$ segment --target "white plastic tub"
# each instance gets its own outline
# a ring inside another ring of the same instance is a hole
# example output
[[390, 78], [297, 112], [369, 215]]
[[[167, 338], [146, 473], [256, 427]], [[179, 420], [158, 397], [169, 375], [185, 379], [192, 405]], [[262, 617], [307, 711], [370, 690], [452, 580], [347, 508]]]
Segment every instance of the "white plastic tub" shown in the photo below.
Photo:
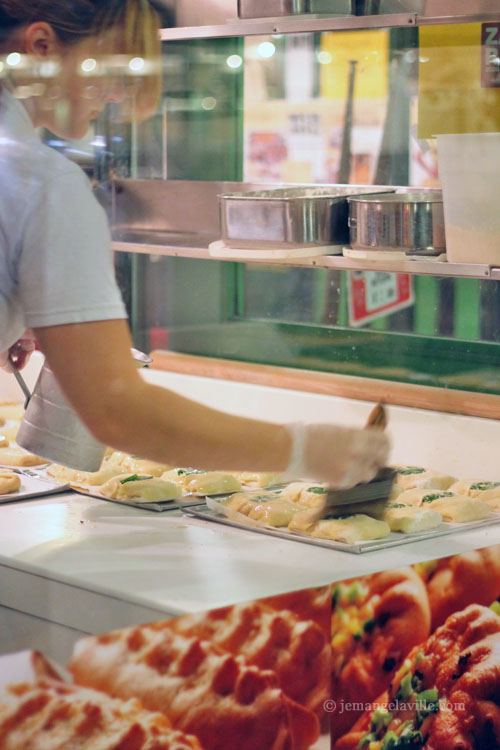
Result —
[[439, 171], [443, 194], [446, 242], [448, 261], [458, 263], [481, 263], [500, 266], [500, 133], [487, 133], [483, 134], [437, 135]]

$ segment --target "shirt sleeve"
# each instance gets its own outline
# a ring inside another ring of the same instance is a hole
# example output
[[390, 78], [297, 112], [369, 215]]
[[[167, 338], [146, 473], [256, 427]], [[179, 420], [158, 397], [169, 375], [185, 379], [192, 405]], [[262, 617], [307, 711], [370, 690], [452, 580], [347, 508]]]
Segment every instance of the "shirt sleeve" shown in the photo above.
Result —
[[123, 318], [127, 316], [113, 270], [110, 233], [105, 212], [94, 197], [88, 180], [82, 170], [75, 166], [45, 182], [29, 208], [21, 229], [22, 234], [18, 251], [17, 276], [19, 298], [24, 311], [26, 326], [31, 328]]

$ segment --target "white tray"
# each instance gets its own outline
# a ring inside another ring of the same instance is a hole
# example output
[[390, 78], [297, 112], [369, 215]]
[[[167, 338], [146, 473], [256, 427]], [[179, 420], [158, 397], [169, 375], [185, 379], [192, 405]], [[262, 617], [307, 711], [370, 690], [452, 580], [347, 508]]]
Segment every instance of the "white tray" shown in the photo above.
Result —
[[11, 467], [6, 467], [11, 469], [20, 476], [21, 482], [21, 486], [18, 491], [2, 495], [0, 495], [0, 504], [25, 500], [37, 497], [56, 493], [68, 490], [70, 485], [55, 482], [45, 477], [42, 472], [34, 476], [24, 474], [22, 470], [14, 469]]
[[[317, 539], [298, 532], [292, 532], [287, 529], [264, 526], [255, 521], [245, 518], [245, 522], [238, 520], [237, 516], [242, 515], [233, 512], [230, 517], [222, 515], [213, 510], [206, 505], [188, 508], [186, 512], [196, 517], [246, 530], [322, 547], [358, 554], [429, 539], [493, 524], [500, 523], [500, 513], [488, 518], [477, 521], [465, 523], [448, 523], [444, 522], [438, 527], [429, 531], [412, 534], [404, 534], [400, 532], [391, 532], [386, 538], [369, 541], [363, 541], [351, 544], [324, 539]], [[213, 506], [214, 501], [207, 497], [208, 502]]]

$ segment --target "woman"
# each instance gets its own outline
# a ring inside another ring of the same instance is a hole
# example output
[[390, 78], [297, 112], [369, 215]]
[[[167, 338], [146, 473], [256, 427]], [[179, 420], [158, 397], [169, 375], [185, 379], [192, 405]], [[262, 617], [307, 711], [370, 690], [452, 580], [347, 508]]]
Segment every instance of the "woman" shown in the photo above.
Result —
[[[31, 329], [72, 406], [97, 439], [120, 450], [179, 466], [190, 465], [211, 469], [282, 471], [291, 477], [308, 476], [346, 487], [372, 478], [387, 457], [387, 439], [377, 432], [345, 429], [329, 425], [278, 425], [226, 415], [142, 381], [130, 356], [131, 342], [122, 301], [114, 279], [106, 219], [80, 169], [38, 141], [34, 127], [43, 126], [62, 138], [80, 139], [107, 101], [122, 101], [126, 111], [153, 112], [159, 93], [159, 50], [157, 18], [147, 0], [7, 0], [0, 0], [0, 52], [5, 56], [3, 71], [8, 70], [0, 96], [0, 351], [9, 351], [11, 360], [21, 367], [26, 357], [25, 328]], [[151, 72], [140, 89], [127, 85], [112, 67], [118, 53], [145, 59]], [[88, 76], [89, 70], [102, 68], [103, 76]]]

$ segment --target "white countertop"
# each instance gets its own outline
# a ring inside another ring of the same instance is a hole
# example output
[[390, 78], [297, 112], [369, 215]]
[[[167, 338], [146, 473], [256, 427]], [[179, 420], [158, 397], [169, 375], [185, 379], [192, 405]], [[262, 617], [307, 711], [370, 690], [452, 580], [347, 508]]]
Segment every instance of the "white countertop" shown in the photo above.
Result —
[[5, 504], [0, 507], [0, 605], [18, 610], [87, 632], [95, 632], [160, 616], [207, 609], [296, 589], [320, 585], [362, 574], [500, 543], [500, 524], [430, 540], [357, 555], [262, 535], [186, 516], [178, 511], [155, 513], [70, 493], [43, 499]]
[[[0, 606], [85, 632], [99, 632], [164, 616], [201, 610], [298, 589], [500, 543], [500, 524], [357, 555], [267, 536], [185, 516], [179, 512], [155, 513], [69, 493], [0, 506]], [[499, 421], [400, 407], [389, 407], [389, 431], [393, 444], [392, 462], [427, 466], [464, 478], [500, 479], [498, 464]], [[373, 405], [364, 402], [148, 370], [143, 373], [147, 379], [225, 411], [280, 421], [330, 421], [361, 426]], [[16, 397], [12, 382], [0, 371], [0, 395]]]

